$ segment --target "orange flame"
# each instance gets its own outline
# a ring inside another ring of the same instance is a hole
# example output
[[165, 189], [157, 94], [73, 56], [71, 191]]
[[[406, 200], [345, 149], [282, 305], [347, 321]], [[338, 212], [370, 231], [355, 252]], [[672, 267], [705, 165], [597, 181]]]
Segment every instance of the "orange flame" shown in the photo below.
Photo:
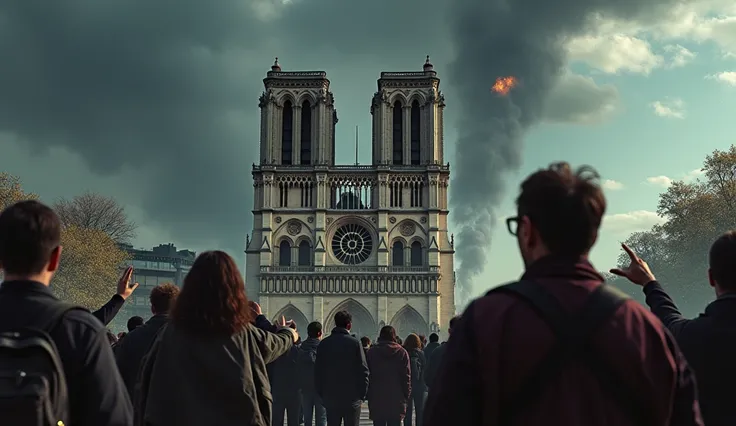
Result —
[[510, 90], [514, 88], [518, 85], [518, 81], [515, 77], [511, 76], [505, 77], [500, 77], [496, 79], [495, 83], [492, 87], [491, 90], [496, 93], [503, 96], [507, 95], [510, 91]]

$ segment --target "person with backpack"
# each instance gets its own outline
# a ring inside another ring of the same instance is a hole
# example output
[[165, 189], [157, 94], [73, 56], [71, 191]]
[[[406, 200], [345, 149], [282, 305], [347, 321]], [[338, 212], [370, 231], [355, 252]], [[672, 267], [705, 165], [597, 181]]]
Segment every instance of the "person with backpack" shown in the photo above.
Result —
[[314, 426], [326, 426], [327, 419], [325, 409], [320, 398], [315, 389], [315, 375], [314, 371], [315, 367], [318, 347], [323, 335], [321, 322], [311, 322], [307, 327], [307, 332], [308, 338], [300, 345], [298, 354], [297, 365], [298, 379], [302, 393], [302, 411], [304, 418], [304, 424], [311, 426], [314, 418]]
[[61, 223], [52, 209], [37, 201], [22, 201], [6, 208], [0, 215], [0, 264], [5, 280], [0, 287], [0, 425], [89, 426], [131, 426], [133, 422], [132, 405], [117, 369], [107, 336], [107, 329], [86, 309], [56, 299], [49, 287], [62, 259], [61, 234]]
[[408, 401], [406, 415], [404, 418], [404, 426], [412, 426], [412, 413], [414, 410], [417, 426], [422, 424], [424, 405], [426, 397], [426, 393], [427, 389], [424, 378], [426, 361], [422, 347], [421, 337], [413, 333], [408, 335], [405, 341], [404, 348], [407, 352], [409, 357], [411, 372], [411, 396]]
[[516, 238], [526, 269], [520, 281], [495, 288], [466, 307], [447, 344], [435, 382], [431, 385], [424, 415], [424, 426], [468, 425], [585, 426], [604, 424], [608, 426], [702, 426], [694, 377], [674, 339], [658, 319], [640, 304], [607, 285], [587, 257], [597, 238], [607, 205], [596, 171], [586, 166], [575, 171], [566, 163], [558, 163], [534, 173], [523, 182], [517, 202], [517, 215], [506, 220], [508, 232]]

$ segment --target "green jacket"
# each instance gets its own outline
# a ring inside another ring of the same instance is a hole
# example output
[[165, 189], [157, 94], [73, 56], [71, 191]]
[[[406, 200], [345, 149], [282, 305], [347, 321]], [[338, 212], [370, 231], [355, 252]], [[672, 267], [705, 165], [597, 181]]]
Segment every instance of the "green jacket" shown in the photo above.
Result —
[[292, 330], [282, 329], [275, 333], [263, 331], [250, 324], [241, 332], [228, 338], [194, 336], [177, 329], [173, 324], [169, 324], [162, 331], [146, 357], [138, 379], [136, 398], [136, 426], [196, 425], [227, 426], [234, 425], [271, 426], [272, 396], [266, 366], [290, 349], [293, 344]]

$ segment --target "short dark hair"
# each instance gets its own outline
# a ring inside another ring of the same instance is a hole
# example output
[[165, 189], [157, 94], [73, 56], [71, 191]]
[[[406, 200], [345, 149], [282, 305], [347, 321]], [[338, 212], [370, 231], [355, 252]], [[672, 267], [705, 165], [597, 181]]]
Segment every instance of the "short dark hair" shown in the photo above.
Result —
[[379, 341], [382, 341], [397, 342], [396, 332], [393, 326], [388, 325], [383, 327], [382, 327], [379, 333]]
[[352, 322], [352, 317], [350, 313], [346, 310], [341, 310], [335, 314], [334, 318], [335, 326], [342, 328], [347, 328]]
[[449, 322], [449, 330], [452, 330], [457, 324], [461, 317], [462, 316], [459, 315], [452, 317]]
[[733, 263], [736, 258], [736, 231], [731, 230], [721, 236], [712, 244], [709, 254], [709, 266], [713, 280], [715, 280], [722, 289], [730, 291], [736, 291], [736, 267]]
[[29, 200], [16, 203], [8, 207], [0, 213], [0, 264], [6, 275], [29, 275], [41, 273], [48, 262], [52, 253], [61, 244], [61, 223], [55, 212], [49, 207], [35, 200]]
[[168, 313], [175, 302], [180, 290], [178, 287], [170, 283], [164, 283], [153, 288], [150, 293], [149, 299], [154, 312], [158, 314]]
[[322, 324], [319, 322], [315, 321], [310, 323], [309, 323], [307, 327], [307, 333], [308, 337], [313, 338], [317, 338], [320, 332], [322, 332]]
[[371, 340], [368, 336], [364, 336], [360, 338], [361, 343], [363, 347], [367, 347], [370, 346], [371, 342]]
[[144, 324], [144, 321], [142, 317], [138, 316], [133, 316], [128, 319], [127, 324], [127, 328], [129, 332]]
[[600, 176], [594, 169], [588, 166], [583, 166], [574, 171], [567, 162], [552, 163], [548, 168], [537, 171], [528, 177], [521, 185], [521, 192], [516, 201], [519, 217], [526, 216], [538, 231], [542, 241], [550, 252], [557, 254], [578, 256], [589, 252], [597, 238], [600, 225], [606, 209], [605, 197], [598, 183]]
[[438, 342], [439, 340], [439, 335], [436, 333], [431, 333], [429, 337], [429, 341], [432, 342]]

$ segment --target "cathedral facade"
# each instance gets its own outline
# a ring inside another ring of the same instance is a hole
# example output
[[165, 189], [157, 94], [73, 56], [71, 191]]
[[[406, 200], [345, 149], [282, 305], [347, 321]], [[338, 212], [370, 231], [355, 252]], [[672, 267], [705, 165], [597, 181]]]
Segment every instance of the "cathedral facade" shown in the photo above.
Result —
[[344, 309], [352, 313], [354, 333], [374, 339], [383, 325], [393, 325], [403, 339], [411, 332], [427, 335], [435, 331], [446, 339], [448, 321], [455, 313], [454, 241], [448, 230], [448, 200], [449, 165], [443, 163], [443, 120], [444, 98], [439, 89], [440, 81], [428, 58], [421, 72], [382, 72], [371, 105], [372, 122], [372, 165], [335, 165], [335, 127], [338, 120], [326, 72], [286, 72], [276, 62], [264, 80], [265, 90], [260, 98], [261, 119], [260, 164], [253, 165], [254, 207], [253, 232], [246, 240], [246, 289], [249, 297], [259, 302], [265, 314], [272, 320], [284, 316], [295, 320], [299, 329], [304, 331], [310, 321], [321, 321], [327, 335], [334, 326], [334, 313]]

